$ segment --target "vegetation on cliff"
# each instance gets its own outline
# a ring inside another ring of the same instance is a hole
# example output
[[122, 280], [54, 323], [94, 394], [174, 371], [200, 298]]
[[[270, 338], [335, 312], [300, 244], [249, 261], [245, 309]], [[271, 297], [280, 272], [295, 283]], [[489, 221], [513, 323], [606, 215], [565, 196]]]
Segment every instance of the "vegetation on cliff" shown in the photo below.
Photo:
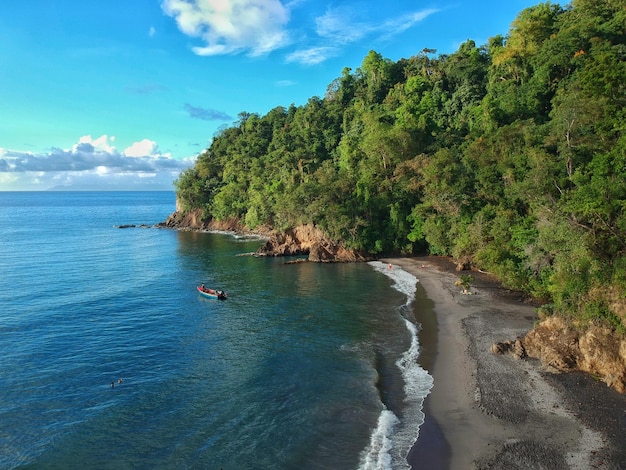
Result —
[[480, 47], [469, 39], [452, 54], [435, 56], [436, 51], [425, 49], [412, 57], [394, 62], [371, 50], [357, 70], [346, 69], [328, 87], [325, 97], [312, 97], [303, 106], [276, 107], [263, 116], [243, 112], [233, 126], [221, 130], [193, 167], [180, 176], [175, 185], [183, 209], [201, 208], [207, 218], [242, 221], [247, 227], [270, 226], [280, 230], [311, 223], [349, 248], [373, 254], [425, 252], [448, 256], [496, 274], [506, 285], [547, 301], [547, 309], [576, 315], [576, 319], [602, 319], [623, 332], [626, 328], [626, 6], [625, 0], [575, 0], [568, 6], [544, 2], [520, 12], [506, 36], [496, 36]]

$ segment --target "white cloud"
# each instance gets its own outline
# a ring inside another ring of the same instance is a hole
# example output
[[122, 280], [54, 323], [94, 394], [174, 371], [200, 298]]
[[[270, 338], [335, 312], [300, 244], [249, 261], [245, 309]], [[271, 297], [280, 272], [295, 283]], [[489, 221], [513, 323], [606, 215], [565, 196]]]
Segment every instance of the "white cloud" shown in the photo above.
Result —
[[115, 139], [115, 135], [110, 137], [105, 134], [96, 139], [92, 139], [91, 135], [84, 136], [79, 139], [79, 142], [72, 147], [72, 151], [76, 152], [77, 151], [82, 148], [83, 149], [91, 148], [95, 151], [111, 153], [117, 152], [116, 151], [115, 147], [109, 144], [109, 140], [112, 144]]
[[278, 87], [288, 87], [295, 86], [297, 83], [291, 80], [278, 80], [280, 81], [276, 81], [275, 84]]
[[158, 145], [153, 141], [146, 139], [134, 143], [123, 151], [124, 155], [128, 157], [144, 157], [158, 155]]
[[293, 52], [286, 57], [286, 62], [296, 62], [308, 65], [315, 65], [325, 61], [325, 60], [338, 54], [338, 48], [324, 46], [322, 47], [314, 47]]
[[360, 39], [374, 27], [365, 23], [354, 21], [352, 18], [356, 15], [347, 7], [340, 7], [342, 8], [329, 9], [323, 16], [316, 18], [316, 32], [320, 37], [334, 41], [340, 44], [346, 44], [354, 42]]
[[327, 9], [324, 15], [315, 18], [315, 31], [317, 44], [313, 43], [310, 47], [298, 50], [286, 56], [286, 62], [296, 62], [308, 65], [315, 65], [340, 54], [341, 50], [340, 46], [344, 46], [362, 41], [366, 39], [371, 43], [372, 40], [387, 40], [407, 30], [440, 10], [430, 9], [408, 13], [398, 17], [386, 19], [379, 17], [374, 17], [375, 13], [366, 9], [360, 9], [354, 6], [343, 6]]
[[265, 54], [282, 47], [288, 43], [288, 36], [285, 27], [289, 20], [289, 9], [278, 0], [163, 0], [162, 7], [166, 14], [175, 18], [179, 28], [184, 34], [195, 37], [200, 37], [207, 45], [193, 48], [194, 52], [199, 55], [219, 55], [246, 51], [253, 56]]
[[12, 173], [0, 173], [0, 184], [4, 186], [5, 187], [9, 187], [18, 180], [18, 176]]
[[156, 35], [156, 30], [153, 25], [149, 29], [149, 33], [148, 31], [149, 37], [154, 37], [155, 33]]
[[378, 18], [368, 21], [358, 21], [356, 18], [360, 16], [360, 12], [348, 7], [339, 7], [341, 8], [328, 9], [324, 15], [316, 18], [316, 23], [317, 27], [316, 31], [319, 36], [342, 44], [347, 44], [355, 42], [361, 39], [367, 35], [378, 34], [386, 38], [400, 33], [414, 26], [429, 16], [439, 11], [436, 9], [427, 9], [415, 12], [408, 13], [396, 18], [387, 19], [381, 22]]
[[386, 38], [403, 32], [435, 13], [440, 11], [437, 9], [426, 9], [424, 10], [410, 13], [394, 19], [388, 20], [382, 24], [379, 28]]

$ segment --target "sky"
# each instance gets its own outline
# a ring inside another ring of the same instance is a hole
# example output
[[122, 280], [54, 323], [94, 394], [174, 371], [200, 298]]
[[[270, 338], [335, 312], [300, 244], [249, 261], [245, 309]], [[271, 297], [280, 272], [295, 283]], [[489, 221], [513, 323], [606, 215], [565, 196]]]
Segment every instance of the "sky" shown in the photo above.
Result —
[[19, 0], [0, 3], [0, 191], [76, 190], [174, 190], [173, 182], [209, 144], [218, 130], [237, 122], [240, 112], [264, 114], [276, 106], [303, 105], [313, 96], [323, 97], [327, 87], [347, 67], [356, 70], [371, 49], [394, 61], [416, 55], [425, 48], [437, 49], [436, 55], [453, 53], [469, 38], [481, 46], [497, 34], [506, 35], [519, 12], [540, 2], [531, 0], [399, 0], [373, 1], [315, 0]]

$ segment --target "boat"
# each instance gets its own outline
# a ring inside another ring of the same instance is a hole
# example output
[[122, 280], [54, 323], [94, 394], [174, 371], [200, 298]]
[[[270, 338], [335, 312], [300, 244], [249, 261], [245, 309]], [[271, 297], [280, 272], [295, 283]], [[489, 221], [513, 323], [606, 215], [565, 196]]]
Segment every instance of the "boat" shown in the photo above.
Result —
[[199, 286], [197, 286], [197, 289], [200, 294], [208, 298], [216, 299], [221, 300], [226, 300], [227, 296], [227, 295], [224, 291], [211, 289], [206, 287], [203, 285]]

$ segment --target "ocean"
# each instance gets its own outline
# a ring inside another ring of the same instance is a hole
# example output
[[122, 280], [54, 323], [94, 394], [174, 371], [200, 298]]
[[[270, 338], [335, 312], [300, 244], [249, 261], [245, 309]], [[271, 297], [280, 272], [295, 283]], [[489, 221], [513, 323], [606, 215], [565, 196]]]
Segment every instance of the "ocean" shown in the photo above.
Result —
[[[168, 192], [0, 192], [0, 468], [117, 469], [407, 469], [406, 453], [417, 438], [423, 418], [422, 404], [432, 385], [431, 376], [418, 364], [419, 346], [413, 303], [419, 280], [403, 270], [379, 262], [348, 264], [285, 263], [285, 259], [245, 256], [260, 247], [262, 240], [221, 233], [203, 233], [154, 228], [175, 209], [175, 194]], [[201, 297], [195, 289], [201, 283], [228, 292], [225, 302]]]

